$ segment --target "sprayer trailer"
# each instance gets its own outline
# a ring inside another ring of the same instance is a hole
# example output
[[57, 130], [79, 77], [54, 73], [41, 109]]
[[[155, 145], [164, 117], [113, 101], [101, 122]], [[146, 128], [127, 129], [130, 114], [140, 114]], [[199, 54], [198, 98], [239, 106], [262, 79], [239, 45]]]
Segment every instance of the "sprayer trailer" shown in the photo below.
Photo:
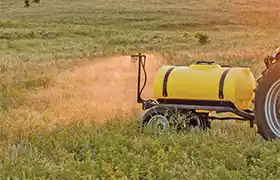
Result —
[[[142, 127], [148, 126], [154, 129], [174, 128], [178, 131], [188, 131], [194, 128], [205, 129], [211, 128], [211, 120], [235, 120], [248, 121], [251, 128], [256, 124], [258, 129], [258, 133], [265, 139], [274, 139], [280, 137], [280, 63], [279, 61], [265, 59], [266, 69], [262, 72], [262, 76], [256, 81], [249, 68], [239, 67], [222, 66], [212, 61], [199, 61], [188, 66], [180, 66], [168, 65], [160, 67], [154, 76], [153, 87], [153, 91], [154, 99], [144, 100], [141, 95], [146, 85], [147, 79], [147, 74], [145, 69], [146, 59], [146, 55], [140, 54], [130, 56], [138, 59], [137, 103], [141, 103], [143, 112], [140, 119]], [[216, 115], [220, 113], [233, 114], [228, 117], [209, 116], [213, 111]], [[144, 83], [140, 90], [142, 72], [144, 72]]]

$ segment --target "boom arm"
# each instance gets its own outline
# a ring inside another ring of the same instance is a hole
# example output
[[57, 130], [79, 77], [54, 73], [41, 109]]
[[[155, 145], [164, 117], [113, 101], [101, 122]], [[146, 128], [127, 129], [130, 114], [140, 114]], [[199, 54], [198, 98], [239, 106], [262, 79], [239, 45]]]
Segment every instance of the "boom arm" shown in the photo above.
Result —
[[[142, 99], [141, 95], [146, 85], [147, 79], [147, 75], [145, 67], [146, 63], [146, 56], [141, 54], [140, 52], [138, 55], [133, 55], [130, 57], [134, 58], [138, 58], [138, 75], [137, 92], [137, 103], [143, 103], [145, 100]], [[144, 72], [144, 83], [141, 89], [140, 90], [141, 76], [141, 66]]]

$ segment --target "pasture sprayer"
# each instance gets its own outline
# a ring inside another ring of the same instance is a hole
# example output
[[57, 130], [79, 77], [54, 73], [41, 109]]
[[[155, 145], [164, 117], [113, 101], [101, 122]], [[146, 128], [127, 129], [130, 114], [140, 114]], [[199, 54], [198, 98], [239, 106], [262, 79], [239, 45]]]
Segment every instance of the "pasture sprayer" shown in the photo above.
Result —
[[[130, 56], [138, 59], [137, 103], [141, 103], [143, 112], [141, 116], [141, 127], [149, 126], [153, 129], [167, 129], [172, 128], [178, 131], [188, 131], [194, 128], [203, 130], [211, 128], [211, 120], [235, 120], [248, 121], [251, 128], [256, 124], [258, 129], [258, 133], [265, 139], [271, 139], [280, 138], [280, 61], [267, 58], [265, 60], [266, 69], [262, 72], [262, 76], [256, 81], [254, 76], [249, 68], [239, 67], [222, 66], [212, 61], [199, 61], [188, 66], [182, 66], [168, 65], [160, 67], [156, 73], [153, 80], [153, 99], [144, 100], [141, 95], [145, 87], [147, 80], [147, 75], [145, 67], [146, 63], [146, 55], [140, 54]], [[219, 113], [232, 114], [226, 117], [218, 116]], [[140, 74], [144, 72], [144, 82], [141, 88], [142, 75]], [[217, 114], [214, 116], [210, 116], [211, 113]]]

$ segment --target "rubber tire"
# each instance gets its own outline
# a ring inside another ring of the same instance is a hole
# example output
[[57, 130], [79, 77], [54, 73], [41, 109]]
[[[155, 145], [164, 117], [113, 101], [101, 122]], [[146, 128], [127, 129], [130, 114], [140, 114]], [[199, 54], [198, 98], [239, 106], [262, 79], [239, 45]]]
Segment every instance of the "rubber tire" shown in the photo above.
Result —
[[254, 102], [255, 110], [255, 124], [257, 125], [258, 131], [257, 131], [265, 140], [269, 140], [279, 138], [273, 133], [268, 125], [267, 120], [265, 116], [265, 102], [267, 94], [270, 88], [276, 81], [280, 79], [280, 61], [278, 61], [262, 73], [263, 75], [262, 77], [258, 79], [258, 85], [255, 91], [255, 98]]
[[151, 118], [152, 117], [155, 115], [159, 114], [161, 115], [165, 115], [165, 113], [168, 113], [167, 118], [171, 115], [173, 111], [171, 109], [167, 108], [165, 108], [156, 106], [154, 107], [153, 107], [144, 112], [141, 116], [140, 121], [142, 128], [144, 128], [147, 124]]
[[[157, 114], [164, 115], [167, 113], [167, 117], [168, 119], [172, 116], [175, 111], [175, 109], [173, 108], [167, 108], [155, 106], [149, 109], [142, 114], [140, 120], [142, 130], [147, 124], [151, 118], [152, 117]], [[208, 115], [203, 114], [198, 114], [199, 118], [200, 118], [200, 122], [201, 124], [200, 129], [206, 130], [211, 128], [211, 122], [208, 118]]]

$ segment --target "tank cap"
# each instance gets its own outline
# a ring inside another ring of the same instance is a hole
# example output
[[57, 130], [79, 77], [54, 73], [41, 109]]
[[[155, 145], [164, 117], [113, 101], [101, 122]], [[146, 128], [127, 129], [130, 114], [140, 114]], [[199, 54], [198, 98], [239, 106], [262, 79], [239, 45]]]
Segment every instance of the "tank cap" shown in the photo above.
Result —
[[208, 65], [217, 64], [213, 61], [197, 61], [196, 64], [206, 64]]

